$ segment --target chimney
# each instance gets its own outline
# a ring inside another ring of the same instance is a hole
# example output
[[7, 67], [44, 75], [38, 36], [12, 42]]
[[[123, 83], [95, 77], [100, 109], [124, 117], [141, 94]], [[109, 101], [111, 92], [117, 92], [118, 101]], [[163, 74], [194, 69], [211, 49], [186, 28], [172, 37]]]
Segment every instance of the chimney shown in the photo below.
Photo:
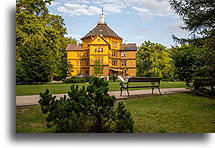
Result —
[[125, 45], [129, 44], [128, 43], [127, 39], [125, 42]]
[[76, 44], [79, 45], [79, 40], [77, 40]]

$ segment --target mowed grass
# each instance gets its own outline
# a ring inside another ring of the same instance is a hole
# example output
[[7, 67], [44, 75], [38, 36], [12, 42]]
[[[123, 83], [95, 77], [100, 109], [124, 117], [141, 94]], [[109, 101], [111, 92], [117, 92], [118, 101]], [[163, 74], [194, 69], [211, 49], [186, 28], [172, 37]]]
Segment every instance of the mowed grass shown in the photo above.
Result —
[[40, 106], [25, 106], [21, 107], [16, 107], [16, 132], [19, 133], [49, 133], [54, 132], [54, 129], [52, 128], [48, 129], [46, 125], [47, 123], [45, 117], [46, 119], [46, 115], [42, 114]]
[[[131, 114], [134, 121], [134, 132], [137, 133], [214, 133], [215, 131], [214, 127], [215, 121], [214, 112], [214, 100], [204, 97], [193, 96], [191, 93], [181, 93], [181, 94], [154, 96], [144, 98], [129, 100], [124, 101], [126, 108]], [[41, 113], [40, 106], [27, 106], [23, 107], [16, 107], [16, 133], [41, 133], [54, 132], [54, 129], [47, 129], [45, 119], [46, 116]]]
[[193, 96], [191, 93], [180, 93], [182, 94], [168, 95], [156, 96], [139, 99], [125, 101], [126, 107], [131, 114], [135, 122], [134, 126], [135, 132], [140, 133], [215, 133], [215, 126], [214, 128], [215, 121], [214, 112], [215, 114], [214, 107], [214, 100], [204, 97]]
[[[61, 83], [45, 83], [47, 84], [33, 85], [16, 85], [16, 94], [17, 96], [24, 95], [37, 95], [41, 92], [45, 92], [46, 89], [49, 89], [50, 93], [55, 94], [60, 94], [69, 93], [67, 92], [71, 90], [70, 89], [71, 85], [79, 85], [79, 87], [85, 86], [86, 87], [90, 84], [88, 83], [71, 83], [67, 84]], [[170, 82], [162, 81], [160, 87], [163, 88], [184, 88], [186, 87], [185, 82]], [[109, 91], [119, 91], [120, 86], [120, 82], [109, 82]], [[142, 85], [146, 85], [150, 83], [138, 82], [133, 82], [129, 84], [132, 85], [136, 85], [134, 86]], [[136, 90], [141, 89], [143, 88], [133, 88], [129, 90]]]

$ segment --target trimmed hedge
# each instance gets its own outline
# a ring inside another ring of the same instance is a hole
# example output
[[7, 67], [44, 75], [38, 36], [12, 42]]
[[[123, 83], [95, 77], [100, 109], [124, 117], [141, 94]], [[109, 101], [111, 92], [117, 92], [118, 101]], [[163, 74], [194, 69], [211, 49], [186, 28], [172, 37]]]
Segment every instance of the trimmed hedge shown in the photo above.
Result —
[[64, 83], [83, 83], [88, 82], [87, 78], [79, 78], [74, 76], [68, 79], [66, 79], [65, 78]]

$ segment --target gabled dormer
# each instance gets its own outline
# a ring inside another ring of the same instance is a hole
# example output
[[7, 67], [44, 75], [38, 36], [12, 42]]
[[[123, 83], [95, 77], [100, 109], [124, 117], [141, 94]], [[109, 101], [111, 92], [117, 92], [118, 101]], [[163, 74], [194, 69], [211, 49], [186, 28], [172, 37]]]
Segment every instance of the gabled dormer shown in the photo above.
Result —
[[101, 36], [103, 35], [98, 35], [95, 37], [94, 38], [89, 44], [92, 45], [109, 45], [109, 43]]
[[107, 55], [109, 51], [109, 47], [110, 47], [108, 42], [100, 35], [99, 35], [95, 37], [94, 38], [89, 44], [90, 50], [90, 54], [98, 54], [96, 55], [100, 54], [104, 54], [102, 55], [106, 54]]

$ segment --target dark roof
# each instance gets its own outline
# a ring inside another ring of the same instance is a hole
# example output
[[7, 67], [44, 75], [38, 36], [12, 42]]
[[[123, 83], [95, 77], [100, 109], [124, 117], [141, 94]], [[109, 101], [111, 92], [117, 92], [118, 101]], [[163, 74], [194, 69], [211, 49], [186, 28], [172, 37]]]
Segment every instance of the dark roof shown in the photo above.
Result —
[[121, 50], [127, 50], [132, 51], [136, 51], [137, 49], [136, 43], [128, 43], [127, 45], [125, 44], [121, 44]]
[[82, 38], [81, 39], [92, 36], [95, 36], [100, 35], [105, 36], [114, 37], [122, 39], [122, 38], [118, 36], [115, 32], [108, 27], [107, 24], [97, 24], [97, 26], [88, 33]]
[[83, 44], [76, 45], [78, 44], [68, 44], [67, 49], [66, 47], [67, 52], [69, 50], [83, 50], [82, 45]]

